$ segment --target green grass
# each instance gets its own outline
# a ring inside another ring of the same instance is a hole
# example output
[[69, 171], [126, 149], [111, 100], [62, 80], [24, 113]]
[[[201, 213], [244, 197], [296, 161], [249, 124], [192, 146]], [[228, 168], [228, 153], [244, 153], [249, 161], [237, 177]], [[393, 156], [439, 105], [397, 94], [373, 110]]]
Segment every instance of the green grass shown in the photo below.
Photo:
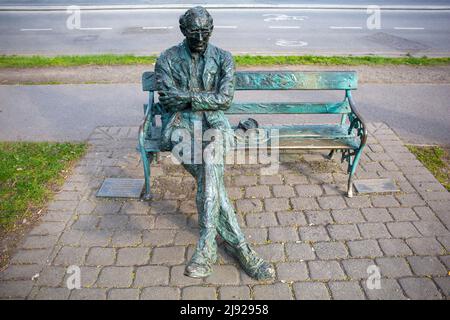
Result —
[[437, 179], [449, 192], [450, 190], [450, 157], [449, 152], [440, 147], [434, 146], [429, 147], [425, 147], [413, 146], [409, 145], [408, 148], [416, 157], [420, 161], [424, 164], [424, 165]]
[[[236, 55], [234, 57], [237, 66], [259, 66], [282, 65], [384, 65], [402, 65], [423, 66], [446, 65], [450, 64], [450, 57], [437, 58], [419, 57], [413, 57], [409, 56], [403, 57], [360, 56], [266, 56]], [[0, 68], [23, 68], [46, 67], [64, 67], [93, 65], [97, 66], [124, 65], [146, 65], [153, 64], [156, 60], [156, 56], [113, 55], [111, 54], [103, 55], [67, 56], [57, 56], [53, 57], [41, 56], [28, 56], [4, 55], [0, 56]]]
[[83, 143], [42, 143], [20, 142], [0, 142], [0, 231], [8, 231], [14, 228], [16, 222], [21, 221], [44, 206], [47, 201], [51, 198], [52, 190], [63, 182], [65, 174], [74, 161], [79, 158], [85, 153], [87, 145]]

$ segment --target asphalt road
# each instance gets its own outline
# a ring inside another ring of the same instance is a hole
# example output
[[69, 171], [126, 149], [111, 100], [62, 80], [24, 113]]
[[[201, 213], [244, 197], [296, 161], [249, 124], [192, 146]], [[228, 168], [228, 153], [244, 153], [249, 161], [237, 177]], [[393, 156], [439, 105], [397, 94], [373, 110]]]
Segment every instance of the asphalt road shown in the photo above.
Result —
[[[137, 84], [116, 84], [102, 85], [89, 84], [87, 85], [44, 85], [22, 86], [0, 86], [0, 141], [7, 140], [56, 141], [85, 140], [96, 126], [138, 126], [142, 117], [142, 105], [146, 100], [146, 95]], [[358, 108], [367, 121], [376, 122], [384, 122], [394, 129], [405, 142], [419, 144], [443, 144], [450, 145], [450, 85], [423, 85], [368, 84], [361, 86], [354, 94]], [[343, 96], [341, 92], [284, 92], [274, 91], [262, 93], [250, 92], [237, 92], [234, 100], [247, 101], [332, 101]], [[252, 116], [263, 123], [276, 124], [302, 122], [333, 121], [332, 117], [323, 115], [315, 116], [274, 116], [269, 117], [261, 116]], [[233, 123], [244, 116], [230, 118]]]
[[[211, 42], [236, 54], [248, 53], [257, 54], [366, 54], [399, 55], [409, 53], [416, 55], [445, 56], [450, 55], [450, 11], [380, 11], [380, 29], [368, 29], [367, 19], [371, 16], [364, 10], [338, 10], [260, 9], [210, 9], [215, 21], [215, 28]], [[43, 54], [47, 55], [68, 54], [132, 53], [141, 55], [158, 54], [166, 48], [181, 41], [182, 36], [178, 28], [178, 18], [184, 11], [183, 9], [159, 10], [121, 10], [81, 11], [79, 24], [75, 24], [74, 13], [58, 12], [0, 12], [0, 54]]]

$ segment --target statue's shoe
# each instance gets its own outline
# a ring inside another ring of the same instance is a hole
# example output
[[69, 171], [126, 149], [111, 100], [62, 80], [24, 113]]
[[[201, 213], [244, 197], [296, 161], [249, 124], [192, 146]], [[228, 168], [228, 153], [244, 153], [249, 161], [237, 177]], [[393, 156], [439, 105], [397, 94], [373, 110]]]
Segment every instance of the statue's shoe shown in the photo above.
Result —
[[208, 277], [212, 272], [212, 268], [210, 264], [206, 263], [190, 262], [186, 267], [184, 273], [186, 276], [194, 278], [201, 278]]
[[248, 244], [245, 244], [237, 248], [234, 247], [225, 242], [224, 243], [224, 247], [226, 252], [232, 256], [237, 259], [241, 266], [248, 275], [253, 278], [257, 280], [271, 280], [275, 278], [275, 271], [273, 265], [268, 263], [258, 256], [256, 252], [250, 248]]

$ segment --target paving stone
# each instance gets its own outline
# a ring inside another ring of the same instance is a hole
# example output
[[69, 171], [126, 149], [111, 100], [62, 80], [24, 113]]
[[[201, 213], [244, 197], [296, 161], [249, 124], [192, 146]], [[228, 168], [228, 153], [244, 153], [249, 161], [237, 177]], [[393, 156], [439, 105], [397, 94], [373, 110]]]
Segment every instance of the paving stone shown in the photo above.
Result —
[[59, 238], [55, 235], [46, 235], [44, 236], [30, 236], [26, 237], [24, 241], [19, 247], [25, 249], [40, 249], [53, 248], [57, 242]]
[[351, 198], [345, 197], [345, 200], [349, 208], [363, 208], [370, 207], [371, 205], [371, 201], [369, 196], [366, 196], [363, 195], [359, 196], [354, 196]]
[[298, 282], [293, 285], [293, 287], [295, 294], [295, 298], [298, 300], [330, 300], [331, 298], [329, 293], [325, 284], [320, 282]]
[[138, 231], [133, 231], [129, 230], [127, 231], [118, 231], [114, 232], [114, 233], [111, 240], [111, 245], [114, 247], [133, 247], [138, 245], [142, 243], [142, 233]]
[[47, 210], [52, 211], [69, 211], [73, 212], [75, 209], [78, 203], [78, 201], [74, 200], [70, 201], [51, 201], [48, 206], [47, 209]]
[[295, 198], [290, 198], [290, 200], [294, 210], [315, 210], [320, 209], [317, 201], [316, 198], [294, 197]]
[[392, 235], [395, 237], [400, 238], [405, 238], [416, 237], [420, 236], [420, 234], [411, 222], [393, 222], [391, 223], [387, 223], [387, 227]]
[[103, 202], [98, 203], [94, 211], [96, 215], [97, 214], [100, 215], [115, 214], [119, 212], [122, 206], [122, 202], [106, 200], [101, 201]]
[[12, 264], [42, 264], [42, 262], [47, 260], [50, 254], [50, 250], [48, 249], [35, 249], [31, 250], [19, 250], [10, 260]]
[[347, 242], [350, 251], [350, 255], [353, 257], [366, 257], [370, 258], [383, 256], [383, 254], [380, 249], [376, 240], [359, 240], [355, 241], [351, 241]]
[[442, 237], [437, 237], [437, 239], [444, 247], [447, 251], [450, 251], [450, 236], [444, 236]]
[[142, 265], [147, 264], [150, 258], [150, 248], [122, 248], [118, 250], [116, 265], [119, 266], [131, 266]]
[[276, 215], [281, 226], [282, 225], [303, 226], [307, 225], [307, 224], [304, 213], [303, 212], [293, 211], [283, 211], [281, 212], [277, 212]]
[[198, 238], [198, 234], [192, 230], [181, 230], [177, 232], [177, 233], [174, 241], [175, 245], [186, 245], [193, 244], [197, 243]]
[[326, 196], [324, 197], [319, 197], [318, 200], [319, 204], [322, 209], [343, 209], [347, 207], [345, 202], [342, 196]]
[[272, 188], [274, 196], [277, 198], [294, 197], [295, 195], [294, 188], [288, 185], [274, 185]]
[[234, 184], [237, 186], [247, 186], [256, 185], [257, 183], [257, 176], [246, 176], [240, 175], [242, 176], [238, 176], [234, 177]]
[[255, 228], [248, 228], [242, 229], [242, 231], [246, 237], [247, 241], [251, 243], [263, 243], [267, 242], [268, 232], [266, 228], [261, 228], [257, 227]]
[[240, 281], [239, 273], [236, 266], [232, 265], [215, 265], [213, 274], [205, 279], [205, 283], [217, 285], [238, 285]]
[[267, 185], [276, 185], [283, 184], [283, 181], [281, 176], [275, 175], [261, 175], [260, 178], [260, 184]]
[[297, 228], [293, 227], [270, 227], [269, 230], [269, 240], [276, 242], [297, 241], [299, 240], [299, 236], [298, 233]]
[[387, 229], [385, 224], [381, 223], [361, 223], [363, 224], [358, 224], [358, 227], [363, 238], [371, 239], [386, 238], [390, 238], [391, 236], [388, 230]]
[[72, 292], [70, 296], [70, 300], [106, 300], [107, 293], [107, 289], [87, 288], [83, 288], [79, 290], [72, 290]]
[[106, 266], [114, 264], [116, 257], [116, 252], [114, 248], [101, 248], [95, 247], [90, 249], [89, 253], [86, 259], [86, 263], [87, 265], [98, 266]]
[[332, 210], [332, 215], [334, 219], [337, 223], [344, 224], [358, 223], [365, 222], [365, 220], [359, 210], [355, 209], [342, 209], [340, 210]]
[[342, 264], [346, 273], [351, 280], [355, 280], [364, 279], [368, 278], [369, 275], [368, 270], [369, 266], [371, 266], [376, 265], [373, 259], [346, 259], [342, 260]]
[[299, 232], [301, 240], [306, 241], [328, 241], [329, 237], [327, 232], [324, 226], [312, 226], [310, 227], [299, 227]]
[[147, 230], [143, 232], [143, 244], [145, 245], [158, 246], [162, 246], [169, 245], [174, 243], [175, 236], [176, 234], [176, 230], [162, 230], [154, 229], [152, 230]]
[[212, 287], [190, 286], [192, 287], [186, 287], [182, 289], [182, 299], [185, 300], [217, 300], [217, 296], [216, 289]]
[[268, 244], [264, 245], [254, 246], [254, 249], [261, 257], [267, 261], [274, 262], [283, 261], [285, 258], [283, 245], [281, 244]]
[[111, 289], [108, 294], [108, 300], [138, 300], [140, 295], [139, 289]]
[[264, 185], [260, 185], [256, 186], [250, 186], [245, 188], [245, 197], [248, 198], [269, 198], [271, 197], [271, 193], [269, 187]]
[[308, 263], [310, 274], [311, 279], [316, 280], [344, 280], [346, 276], [344, 272], [337, 261], [309, 261]]
[[446, 297], [448, 298], [450, 295], [450, 277], [446, 276], [448, 277], [444, 277], [434, 278], [434, 280], [437, 285], [441, 290]]
[[[97, 280], [99, 274], [101, 270], [101, 267], [80, 266], [81, 283], [81, 287], [84, 288], [88, 288], [92, 287]], [[70, 277], [73, 275], [73, 271], [72, 273], [67, 273], [67, 270], [63, 281], [63, 284], [66, 288], [67, 286], [68, 281], [72, 282]]]
[[40, 271], [39, 276], [36, 281], [37, 285], [41, 286], [52, 287], [56, 287], [61, 286], [63, 280], [66, 273], [66, 268], [61, 267], [49, 266], [45, 266], [41, 272]]
[[178, 202], [175, 200], [160, 200], [156, 201], [151, 201], [150, 206], [151, 213], [156, 214], [162, 214], [164, 215], [170, 213], [175, 213], [177, 210], [178, 206]]
[[182, 246], [175, 246], [173, 247], [158, 247], [153, 249], [151, 260], [152, 263], [165, 264], [178, 264], [183, 263], [185, 259], [184, 256], [185, 252], [185, 248]]
[[329, 282], [328, 285], [332, 293], [333, 299], [338, 300], [364, 300], [365, 298], [364, 294], [358, 282], [354, 281], [339, 281], [337, 282]]
[[404, 294], [403, 291], [398, 283], [395, 279], [386, 279], [382, 278], [384, 279], [380, 279], [380, 289], [372, 288], [374, 289], [368, 289], [366, 281], [361, 282], [363, 288], [367, 295], [370, 300], [403, 300], [407, 299]]
[[415, 221], [419, 220], [419, 219], [412, 209], [413, 208], [390, 208], [389, 210], [392, 215], [396, 221]]
[[400, 239], [381, 239], [380, 238], [379, 243], [384, 253], [389, 256], [401, 256], [412, 255], [412, 252], [404, 240]]
[[109, 229], [113, 230], [118, 229], [124, 229], [128, 223], [129, 217], [124, 215], [116, 215], [118, 216], [112, 215], [106, 215], [108, 216], [101, 217], [101, 219], [98, 227], [101, 229]]
[[308, 184], [310, 185], [299, 185], [295, 186], [296, 191], [299, 197], [316, 197], [321, 196], [323, 192], [322, 188], [318, 185], [314, 185]]
[[425, 221], [438, 221], [437, 217], [429, 207], [414, 207], [413, 209], [418, 216], [419, 216], [420, 220]]
[[287, 259], [290, 261], [300, 261], [315, 260], [316, 256], [311, 245], [307, 243], [288, 243], [284, 246], [286, 246]]
[[353, 224], [349, 224], [347, 225], [331, 225], [327, 226], [327, 228], [332, 239], [337, 240], [355, 240], [360, 238], [360, 235], [357, 227]]
[[381, 208], [365, 208], [361, 210], [363, 214], [367, 220], [367, 221], [372, 222], [386, 222], [393, 221], [393, 219], [389, 213], [387, 209]]
[[[323, 184], [322, 186], [325, 193], [325, 195], [342, 195], [346, 193], [346, 188], [345, 184]], [[346, 181], [348, 178], [349, 177], [345, 177]]]
[[331, 216], [330, 212], [327, 210], [317, 210], [315, 211], [306, 211], [305, 214], [310, 225], [317, 225], [321, 224], [325, 225], [329, 224], [334, 223], [333, 219]]
[[76, 213], [83, 215], [91, 214], [94, 210], [96, 206], [96, 203], [91, 201], [85, 200], [83, 200], [79, 202], [77, 207], [76, 208]]
[[65, 224], [72, 218], [73, 214], [72, 212], [60, 211], [62, 212], [56, 211], [48, 211], [43, 217], [42, 215], [41, 221], [48, 222], [57, 222]]
[[348, 253], [346, 248], [344, 244], [340, 242], [318, 242], [313, 245], [314, 248], [316, 253], [320, 260], [321, 259], [325, 260], [336, 259], [342, 259], [347, 257]]
[[31, 290], [34, 284], [32, 280], [18, 281], [14, 280], [12, 281], [1, 281], [0, 284], [0, 298], [8, 298], [23, 299], [27, 297]]
[[91, 246], [108, 246], [110, 242], [113, 235], [113, 231], [109, 230], [86, 230], [81, 238], [79, 242], [80, 246], [90, 247]]
[[399, 279], [398, 281], [408, 297], [415, 300], [428, 300], [441, 299], [442, 297], [433, 281], [429, 279], [425, 278], [414, 278], [407, 278]]
[[130, 287], [132, 283], [133, 279], [133, 267], [120, 267], [112, 266], [110, 267], [106, 267], [101, 270], [97, 284], [98, 287], [103, 287], [107, 288], [114, 287], [120, 288], [121, 287]]
[[249, 287], [245, 286], [223, 286], [219, 288], [219, 295], [221, 300], [250, 300], [250, 291]]
[[415, 194], [405, 194], [403, 195], [397, 195], [397, 198], [402, 206], [412, 207], [415, 206], [421, 206], [426, 204], [425, 202], [419, 195]]
[[391, 207], [399, 207], [400, 205], [398, 201], [393, 197], [395, 196], [381, 196], [377, 195], [379, 196], [373, 196], [371, 197], [373, 206], [376, 207], [384, 208]]
[[169, 268], [165, 266], [141, 266], [136, 269], [136, 273], [134, 283], [134, 287], [145, 287], [163, 285], [169, 285]]
[[289, 185], [293, 185], [308, 184], [308, 179], [304, 176], [299, 175], [287, 174], [284, 178], [285, 183]]
[[155, 223], [155, 217], [153, 216], [142, 216], [134, 215], [136, 216], [131, 216], [129, 217], [129, 221], [126, 227], [127, 229], [132, 230], [147, 230], [153, 228]]
[[262, 203], [260, 200], [256, 199], [241, 199], [236, 201], [236, 208], [239, 213], [244, 213], [261, 212], [262, 210]]
[[98, 224], [100, 220], [100, 217], [96, 216], [81, 215], [78, 218], [71, 226], [71, 229], [78, 230], [91, 230], [95, 229]]
[[144, 289], [141, 295], [140, 299], [143, 300], [179, 300], [181, 295], [180, 289], [175, 287], [167, 287], [161, 286], [159, 287], [149, 287]]
[[290, 288], [287, 284], [279, 283], [271, 285], [258, 285], [254, 286], [253, 290], [254, 294], [254, 300], [291, 300], [293, 299]]
[[274, 213], [266, 212], [262, 213], [250, 213], [245, 216], [247, 225], [249, 227], [260, 227], [277, 226], [278, 224]]
[[185, 228], [187, 223], [187, 219], [186, 216], [179, 214], [164, 214], [166, 215], [157, 216], [154, 224], [154, 228], [159, 230], [160, 229], [176, 229]]
[[66, 224], [65, 222], [43, 222], [37, 226], [32, 229], [29, 233], [29, 235], [57, 235], [61, 233], [64, 229]]
[[438, 221], [422, 221], [418, 222], [414, 222], [414, 226], [419, 230], [422, 235], [427, 236], [447, 236], [450, 234], [449, 230], [446, 229], [443, 224]]
[[437, 257], [432, 257], [412, 256], [407, 258], [412, 270], [413, 270], [414, 274], [421, 276], [429, 276], [434, 275], [441, 276], [447, 274], [447, 270], [443, 264], [439, 261]]
[[84, 233], [84, 232], [80, 230], [75, 230], [69, 229], [62, 233], [62, 234], [59, 239], [58, 243], [63, 246], [68, 245], [72, 246], [76, 246], [80, 244], [79, 243]]
[[66, 288], [55, 288], [41, 287], [38, 292], [33, 298], [33, 299], [38, 300], [61, 300], [68, 299], [69, 295], [72, 292]]
[[0, 281], [11, 280], [31, 280], [33, 276], [37, 274], [41, 271], [42, 267], [42, 266], [37, 264], [34, 264], [30, 265], [9, 265], [6, 269], [1, 272], [0, 273]]
[[282, 211], [289, 210], [291, 209], [288, 198], [271, 198], [269, 199], [264, 199], [264, 206], [266, 210], [267, 211], [271, 212], [278, 211]]
[[277, 279], [287, 281], [301, 281], [308, 280], [309, 278], [307, 267], [305, 262], [284, 262], [276, 264]]
[[[150, 212], [151, 206], [152, 204], [148, 202], [142, 201], [138, 201], [128, 200], [122, 207], [121, 212], [122, 214], [131, 215], [146, 215]], [[123, 292], [127, 292], [127, 290], [123, 289], [119, 289], [116, 291]], [[131, 290], [130, 292], [134, 289], [129, 289]], [[153, 173], [152, 171], [152, 175], [153, 177]]]
[[411, 238], [406, 240], [406, 241], [409, 246], [414, 252], [415, 253], [419, 255], [440, 255], [445, 253], [445, 250], [435, 238], [428, 238], [422, 237], [420, 238]]
[[382, 277], [395, 278], [401, 277], [408, 276], [412, 275], [411, 271], [405, 259], [404, 258], [388, 257], [381, 258], [377, 258], [375, 263], [379, 266], [381, 275]]
[[185, 286], [198, 284], [202, 283], [202, 279], [196, 278], [192, 278], [184, 275], [185, 265], [178, 265], [180, 266], [175, 266], [171, 267], [170, 274], [170, 285], [179, 286]]

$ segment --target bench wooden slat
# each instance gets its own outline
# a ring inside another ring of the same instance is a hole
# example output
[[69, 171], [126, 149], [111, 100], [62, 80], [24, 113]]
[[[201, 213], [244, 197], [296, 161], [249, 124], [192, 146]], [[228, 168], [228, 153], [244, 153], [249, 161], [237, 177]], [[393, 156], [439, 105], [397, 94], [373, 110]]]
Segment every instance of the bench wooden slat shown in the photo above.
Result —
[[[350, 90], [357, 89], [357, 73], [353, 71], [304, 71], [300, 72], [294, 71], [278, 71], [246, 72], [242, 71], [235, 74], [236, 80], [236, 90], [343, 90], [348, 89]], [[143, 91], [155, 91], [155, 85], [154, 72], [144, 72], [142, 80]]]
[[350, 106], [347, 100], [340, 102], [318, 103], [252, 103], [233, 103], [229, 109], [224, 112], [227, 114], [342, 114], [351, 112]]

